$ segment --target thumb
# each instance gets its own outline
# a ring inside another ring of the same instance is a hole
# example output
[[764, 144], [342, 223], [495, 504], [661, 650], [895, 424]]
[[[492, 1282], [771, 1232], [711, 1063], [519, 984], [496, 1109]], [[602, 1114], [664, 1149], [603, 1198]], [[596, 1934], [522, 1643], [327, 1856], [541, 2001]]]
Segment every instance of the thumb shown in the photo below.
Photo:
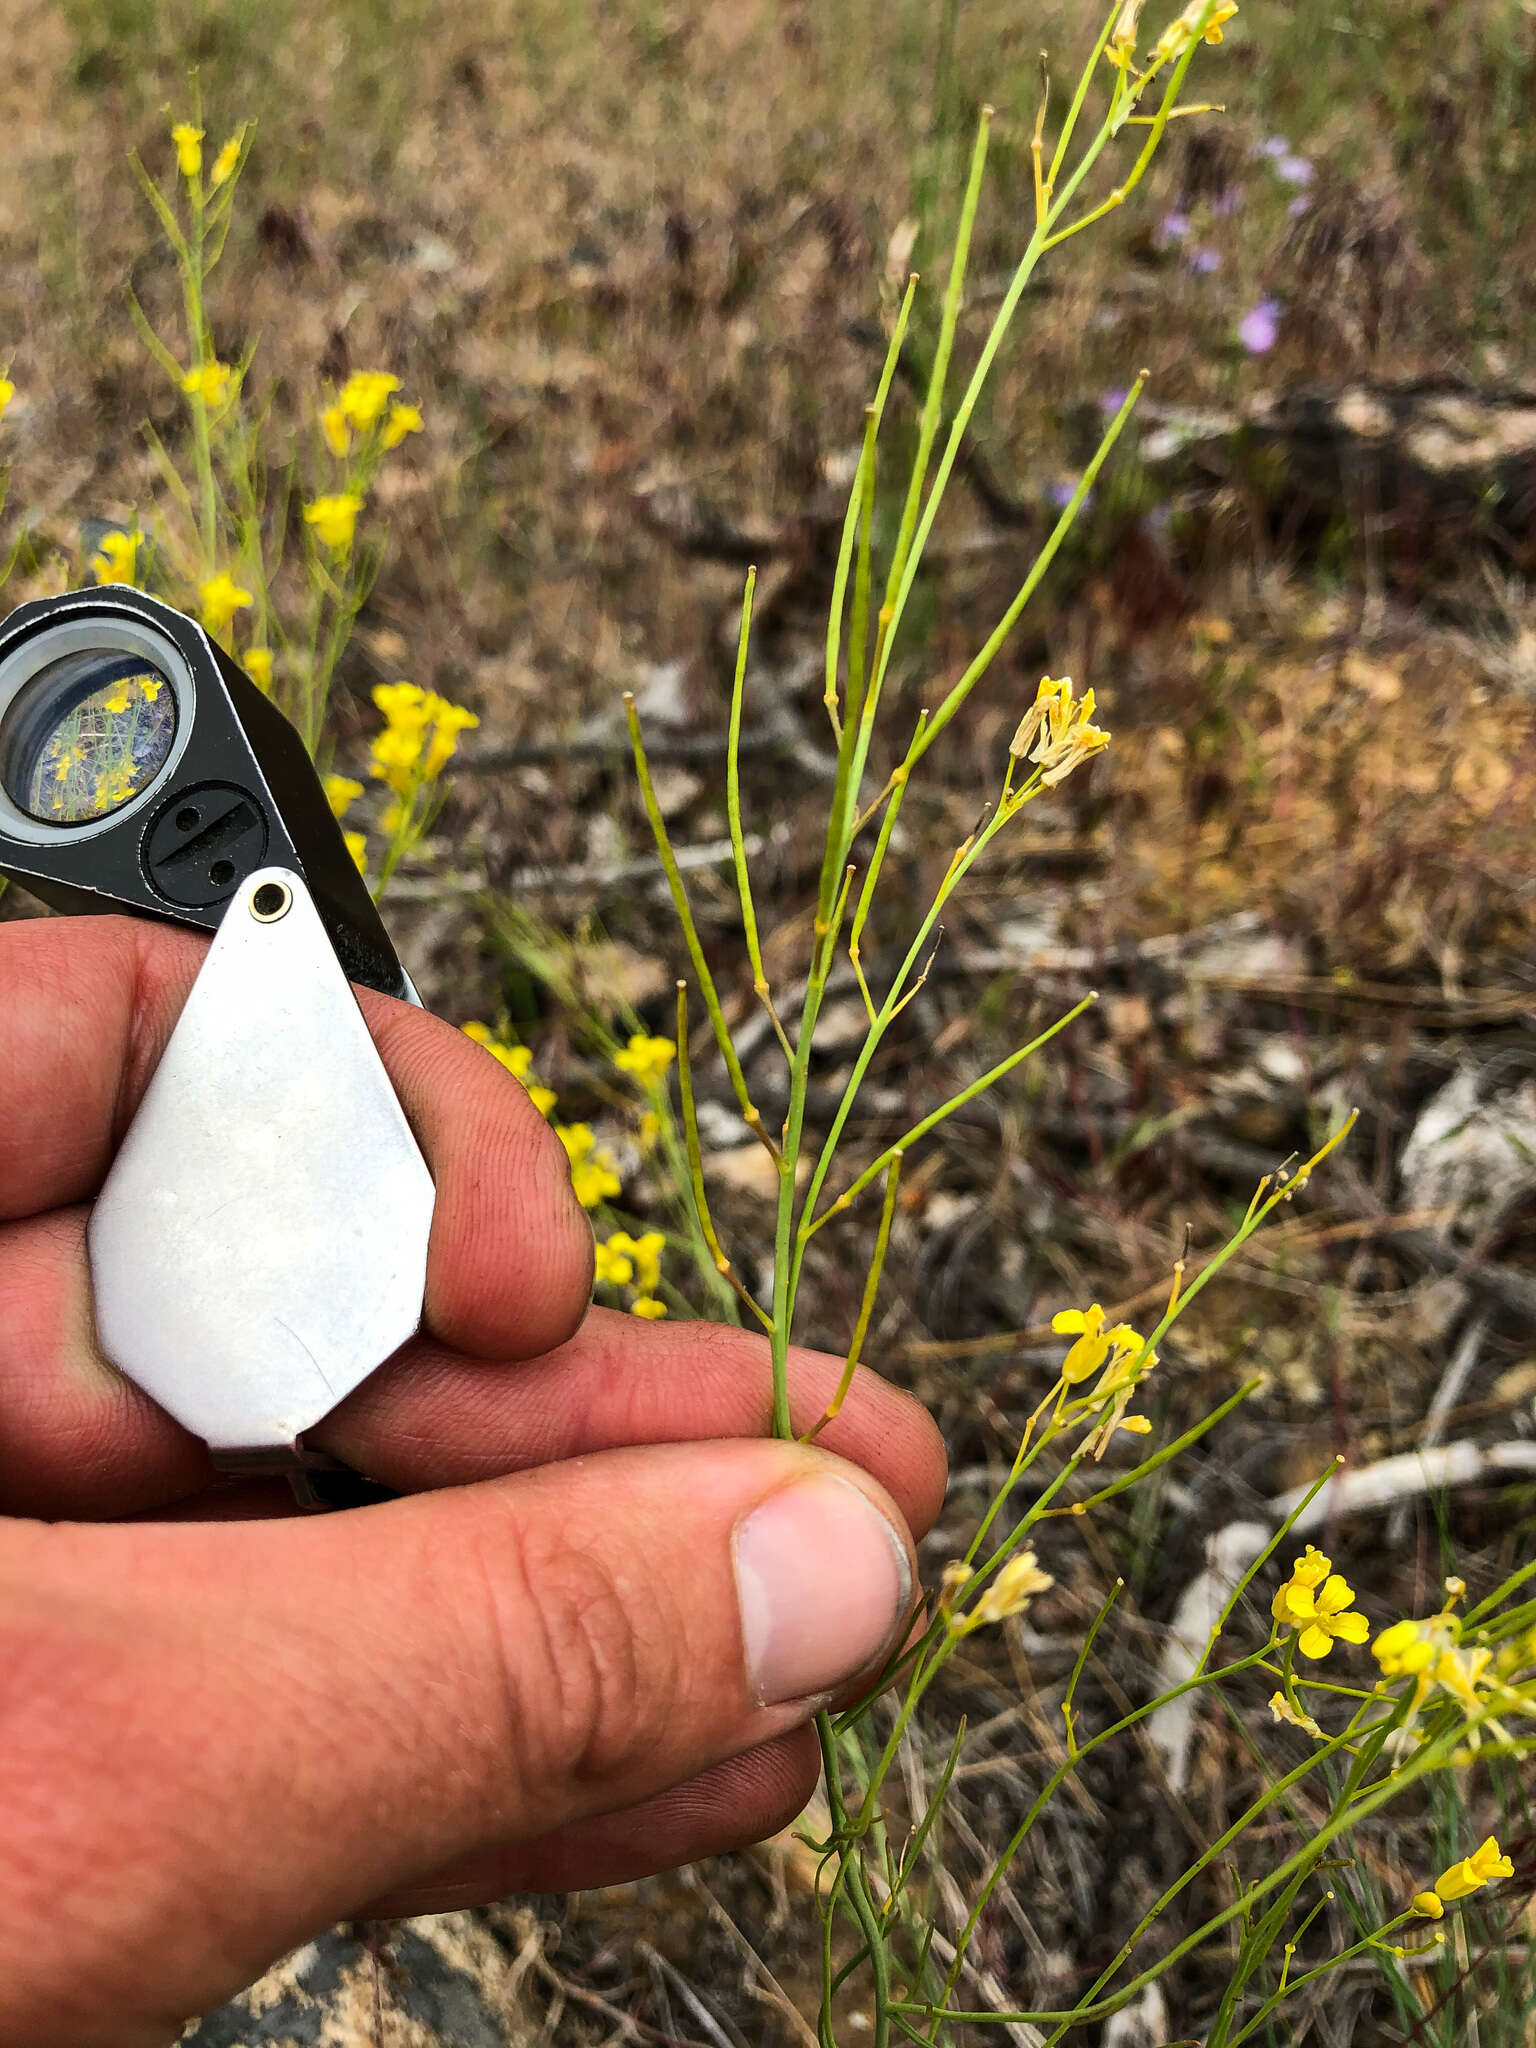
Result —
[[0, 1523], [0, 1810], [7, 1814], [7, 1854], [0, 1866], [0, 2040], [155, 2045], [321, 1926], [455, 1863], [639, 1803], [803, 1722], [825, 1696], [879, 1667], [909, 1612], [914, 1581], [910, 1537], [889, 1498], [866, 1475], [815, 1449], [749, 1440], [608, 1452], [500, 1481], [319, 1519], [100, 1527]]

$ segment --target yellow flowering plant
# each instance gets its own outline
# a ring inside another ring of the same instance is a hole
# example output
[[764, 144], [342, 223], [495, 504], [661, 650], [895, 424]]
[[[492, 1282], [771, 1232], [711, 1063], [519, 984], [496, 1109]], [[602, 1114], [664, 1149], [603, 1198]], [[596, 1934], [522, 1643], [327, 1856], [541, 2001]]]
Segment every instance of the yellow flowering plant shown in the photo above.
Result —
[[[1192, 1277], [1176, 1262], [1162, 1315], [1148, 1328], [1120, 1320], [1101, 1304], [1064, 1305], [1052, 1321], [1063, 1351], [987, 1510], [884, 1675], [891, 1696], [818, 1716], [826, 1818], [803, 1837], [818, 1860], [822, 1944], [818, 2048], [835, 2048], [852, 1999], [876, 2048], [904, 2039], [944, 2048], [989, 2025], [1044, 2045], [1106, 2025], [1196, 1950], [1220, 1956], [1227, 1986], [1204, 2048], [1230, 2048], [1266, 2030], [1284, 2000], [1361, 1955], [1394, 1961], [1414, 1906], [1395, 1900], [1350, 1944], [1298, 1970], [1300, 1946], [1338, 1897], [1332, 1878], [1357, 1830], [1384, 1805], [1468, 1758], [1518, 1753], [1536, 1706], [1526, 1669], [1499, 1669], [1490, 1631], [1523, 1624], [1506, 1603], [1519, 1576], [1424, 1662], [1392, 1631], [1375, 1675], [1363, 1653], [1373, 1627], [1346, 1576], [1312, 1545], [1296, 1554], [1261, 1627], [1252, 1594], [1317, 1489], [1239, 1575], [1185, 1675], [1093, 1730], [1081, 1725], [1076, 1693], [1119, 1583], [1086, 1629], [1062, 1709], [1062, 1739], [1017, 1830], [963, 1894], [935, 1851], [965, 1731], [946, 1746], [917, 1717], [944, 1669], [981, 1627], [1014, 1630], [1056, 1595], [1040, 1546], [1053, 1522], [1069, 1530], [1191, 1449], [1260, 1384], [1252, 1379], [1172, 1440], [1158, 1442], [1159, 1361], [1170, 1329], [1347, 1135], [1350, 1116], [1298, 1166], [1262, 1182], [1229, 1240]], [[698, 1231], [717, 1269], [771, 1342], [775, 1434], [814, 1439], [840, 1409], [872, 1328], [907, 1158], [935, 1128], [1034, 1058], [1094, 1000], [1091, 993], [1019, 1049], [949, 1095], [871, 1159], [845, 1169], [841, 1155], [854, 1104], [895, 1022], [923, 985], [942, 924], [975, 871], [1029, 808], [1090, 767], [1111, 742], [1092, 689], [1045, 675], [1022, 710], [982, 817], [950, 853], [931, 898], [886, 958], [875, 942], [882, 873], [903, 809], [929, 750], [990, 674], [1121, 436], [1143, 386], [1136, 377], [990, 636], [894, 745], [884, 778], [872, 772], [892, 665], [932, 533], [988, 377], [1027, 290], [1050, 255], [1126, 202], [1178, 112], [1186, 73], [1237, 13], [1230, 0], [1194, 0], [1139, 48], [1142, 5], [1116, 0], [1053, 132], [1054, 98], [1043, 92], [1030, 141], [1036, 194], [1032, 232], [958, 392], [949, 382], [992, 120], [984, 110], [964, 193], [911, 461], [887, 510], [879, 493], [883, 420], [914, 305], [915, 278], [895, 310], [842, 525], [827, 625], [824, 704], [836, 762], [807, 945], [791, 1005], [774, 994], [759, 937], [739, 778], [756, 575], [746, 577], [730, 702], [724, 793], [745, 969], [782, 1060], [782, 1116], [771, 1129], [748, 1081], [652, 780], [639, 711], [626, 700], [638, 788], [676, 915], [690, 980], [678, 989], [676, 1087]], [[1093, 1980], [1038, 2008], [967, 1996], [986, 1975], [977, 1948], [1000, 1888], [1059, 1795], [1087, 1797], [1078, 1775], [1112, 1743], [1133, 1747], [1171, 1710], [1185, 1716], [1257, 1682], [1268, 1692], [1278, 1741], [1305, 1745], [1299, 1761], [1268, 1769], [1251, 1807], [1154, 1897]], [[689, 999], [702, 1010], [743, 1130], [766, 1151], [776, 1196], [769, 1293], [760, 1302], [742, 1283], [712, 1215], [693, 1092]], [[838, 1385], [819, 1419], [791, 1416], [787, 1367], [810, 1243], [870, 1196], [872, 1246]], [[822, 1005], [844, 960], [858, 988], [866, 1024], [812, 1130], [811, 1069]], [[1263, 1828], [1263, 1852], [1244, 1860], [1245, 1837]], [[1153, 1933], [1177, 1909], [1177, 1935]]]
[[[817, 2048], [836, 2048], [855, 2011], [875, 2048], [906, 2040], [953, 2048], [985, 2024], [1046, 2044], [1104, 2028], [1192, 1954], [1216, 1957], [1226, 1985], [1204, 2048], [1267, 2037], [1284, 2002], [1355, 1959], [1423, 1971], [1456, 1917], [1515, 1874], [1514, 1859], [1469, 1824], [1445, 1841], [1450, 1860], [1433, 1883], [1368, 1897], [1350, 1845], [1389, 1803], [1525, 1755], [1536, 1740], [1536, 1601], [1521, 1597], [1536, 1568], [1522, 1568], [1468, 1611], [1459, 1590], [1430, 1618], [1368, 1615], [1346, 1574], [1310, 1542], [1315, 1488], [1236, 1577], [1181, 1676], [1091, 1723], [1078, 1698], [1118, 1581], [1085, 1629], [1025, 1818], [963, 1890], [940, 1858], [946, 1791], [961, 1763], [965, 1729], [932, 1761], [920, 1713], [947, 1667], [989, 1629], [1022, 1658], [1033, 1626], [1072, 1626], [1053, 1551], [1113, 1499], [1171, 1469], [1254, 1391], [1251, 1379], [1177, 1435], [1160, 1420], [1174, 1325], [1343, 1140], [1348, 1119], [1293, 1171], [1264, 1181], [1228, 1241], [1191, 1278], [1177, 1262], [1160, 1316], [1064, 1302], [1051, 1323], [1061, 1346], [991, 1499], [885, 1674], [890, 1696], [817, 1718], [827, 1809], [812, 1833], [822, 1931]], [[1195, 0], [1145, 39], [1142, 0], [1117, 0], [1065, 104], [1042, 102], [1033, 130], [1034, 222], [963, 383], [952, 372], [992, 121], [984, 113], [970, 166], [910, 463], [887, 507], [885, 415], [914, 306], [915, 278], [895, 312], [841, 531], [827, 631], [824, 703], [836, 761], [807, 950], [793, 1003], [775, 997], [759, 940], [739, 783], [755, 578], [747, 577], [732, 685], [725, 802], [746, 969], [783, 1062], [783, 1120], [755, 1103], [667, 833], [634, 704], [627, 709], [640, 792], [679, 921], [691, 980], [677, 988], [675, 1022], [593, 997], [581, 980], [581, 943], [494, 903], [491, 930], [509, 960], [534, 961], [578, 1047], [579, 1080], [515, 1037], [507, 1017], [463, 1028], [551, 1120], [594, 1228], [598, 1293], [642, 1320], [705, 1307], [764, 1327], [772, 1355], [774, 1431], [813, 1441], [839, 1412], [872, 1331], [908, 1157], [934, 1129], [1038, 1056], [1094, 999], [1090, 995], [997, 1065], [957, 1088], [871, 1159], [844, 1161], [851, 1110], [897, 1019], [922, 987], [944, 917], [1029, 808], [1091, 768], [1111, 742], [1092, 688], [1047, 675], [1023, 699], [985, 812], [954, 848], [912, 929], [886, 947], [881, 875], [926, 753], [989, 677], [1123, 433], [1143, 384], [1137, 377], [986, 641], [902, 736], [884, 778], [871, 769], [888, 737], [892, 669], [933, 532], [991, 369], [1042, 266], [1134, 192], [1184, 105], [1184, 79], [1237, 13], [1231, 0]], [[86, 568], [101, 583], [157, 574], [294, 717], [323, 759], [330, 686], [380, 562], [375, 511], [382, 468], [424, 423], [394, 372], [364, 367], [319, 391], [286, 464], [269, 461], [270, 409], [250, 399], [252, 358], [223, 362], [212, 343], [206, 287], [222, 253], [251, 133], [240, 126], [211, 146], [198, 106], [169, 132], [175, 172], [168, 191], [135, 166], [177, 264], [184, 318], [174, 349], [134, 304], [140, 330], [185, 409], [191, 479], [152, 433], [165, 502], [97, 542]], [[1117, 1745], [1135, 1769], [1167, 1709], [1215, 1713], [1248, 1688], [1269, 1699], [1276, 1750], [1246, 1811], [1151, 1895], [1094, 1980], [1037, 2006], [1011, 2009], [984, 1971], [988, 1913], [1057, 1799], [1092, 1798], [1083, 1773]], [[448, 765], [476, 714], [423, 686], [399, 679], [376, 687], [367, 752], [326, 775], [327, 799], [379, 894], [434, 827]], [[838, 1383], [820, 1416], [790, 1415], [787, 1368], [811, 1240], [850, 1227], [866, 1196], [873, 1237]], [[744, 1129], [770, 1162], [773, 1245], [739, 1270], [712, 1215], [693, 1075], [713, 1044]], [[841, 961], [848, 962], [867, 1026], [823, 1116], [810, 1087], [818, 1023]], [[1296, 1967], [1308, 1931], [1345, 1896], [1358, 1937]]]
[[[206, 163], [207, 133], [195, 94], [192, 114], [169, 129], [175, 175], [164, 187], [135, 155], [132, 166], [174, 260], [181, 290], [182, 333], [162, 336], [131, 292], [128, 304], [141, 338], [185, 404], [191, 443], [190, 478], [153, 427], [144, 429], [164, 489], [161, 504], [144, 510], [168, 597], [185, 604], [298, 725], [312, 751], [320, 747], [335, 669], [377, 573], [380, 557], [373, 493], [383, 464], [424, 422], [395, 375], [383, 370], [359, 370], [316, 404], [312, 442], [282, 454], [271, 446], [274, 409], [270, 394], [252, 401], [252, 351], [236, 362], [221, 361], [214, 343], [208, 305], [209, 282], [223, 255], [253, 129], [239, 124]], [[148, 557], [99, 551], [86, 566], [99, 580], [134, 581]], [[302, 561], [295, 562], [290, 535], [302, 536]]]

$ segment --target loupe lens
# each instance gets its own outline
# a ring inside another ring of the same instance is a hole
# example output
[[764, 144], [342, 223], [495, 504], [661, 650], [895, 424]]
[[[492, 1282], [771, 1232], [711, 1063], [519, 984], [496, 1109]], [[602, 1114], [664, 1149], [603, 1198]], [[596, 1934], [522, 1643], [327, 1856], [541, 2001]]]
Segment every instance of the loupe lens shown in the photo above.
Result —
[[63, 827], [101, 820], [130, 802], [149, 786], [170, 755], [176, 728], [176, 696], [166, 675], [143, 656], [118, 649], [85, 650], [64, 656], [46, 666], [22, 688], [0, 725], [0, 785], [15, 806], [36, 822]]

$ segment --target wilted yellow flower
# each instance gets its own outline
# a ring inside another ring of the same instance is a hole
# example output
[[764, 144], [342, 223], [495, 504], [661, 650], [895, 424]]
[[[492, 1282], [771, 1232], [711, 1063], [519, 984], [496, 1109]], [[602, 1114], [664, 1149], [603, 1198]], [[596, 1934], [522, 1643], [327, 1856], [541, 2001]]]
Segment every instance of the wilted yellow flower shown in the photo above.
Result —
[[1344, 1577], [1331, 1572], [1331, 1561], [1309, 1544], [1305, 1556], [1294, 1561], [1291, 1577], [1278, 1589], [1271, 1604], [1274, 1617], [1285, 1626], [1298, 1631], [1297, 1646], [1301, 1654], [1314, 1661], [1327, 1657], [1336, 1638], [1359, 1645], [1368, 1639], [1369, 1625], [1364, 1615], [1351, 1611], [1355, 1596]]
[[339, 820], [344, 818], [352, 803], [363, 794], [363, 785], [354, 779], [339, 774], [331, 773], [323, 776], [323, 785], [333, 815]]
[[415, 405], [397, 401], [390, 408], [382, 436], [382, 446], [389, 451], [399, 446], [408, 435], [423, 430], [423, 417]]
[[1134, 57], [1138, 20], [1145, 0], [1124, 0], [1107, 44], [1106, 57], [1118, 70], [1127, 71], [1131, 67]]
[[359, 831], [350, 831], [343, 834], [347, 849], [360, 873], [366, 874], [367, 863], [366, 844], [366, 833]]
[[629, 1312], [634, 1316], [649, 1320], [663, 1319], [667, 1313], [666, 1304], [655, 1296], [638, 1296], [631, 1302]]
[[368, 429], [381, 417], [393, 393], [400, 389], [400, 380], [388, 372], [355, 372], [347, 381], [340, 395], [339, 406], [346, 420], [361, 432]]
[[203, 625], [210, 633], [217, 635], [225, 630], [237, 611], [251, 606], [254, 601], [250, 592], [235, 583], [227, 571], [220, 571], [216, 576], [200, 586], [201, 617]]
[[208, 409], [216, 410], [224, 404], [229, 394], [232, 375], [230, 366], [218, 361], [212, 361], [189, 369], [182, 377], [182, 390], [189, 395], [200, 398]]
[[98, 585], [117, 584], [132, 586], [135, 582], [139, 541], [138, 535], [117, 531], [110, 531], [102, 535], [88, 565]]
[[0, 419], [4, 414], [15, 395], [16, 388], [12, 380], [5, 376], [0, 376]]
[[234, 173], [239, 161], [242, 142], [242, 136], [238, 134], [226, 141], [217, 156], [211, 174], [212, 187], [216, 189], [225, 184]]
[[188, 179], [195, 177], [202, 167], [202, 152], [201, 145], [205, 131], [182, 121], [171, 129], [171, 139], [176, 149], [179, 172]]
[[1015, 759], [1032, 759], [1042, 771], [1041, 783], [1049, 788], [1056, 785], [1084, 761], [1108, 745], [1112, 736], [1091, 724], [1096, 706], [1092, 688], [1077, 699], [1071, 677], [1055, 679], [1044, 677], [1039, 684], [1034, 704], [1021, 720], [1010, 743], [1009, 752]]
[[1490, 1835], [1471, 1856], [1452, 1865], [1444, 1871], [1436, 1882], [1433, 1891], [1419, 1893], [1413, 1900], [1414, 1910], [1436, 1920], [1442, 1916], [1444, 1903], [1453, 1903], [1492, 1883], [1514, 1875], [1512, 1860], [1501, 1851], [1496, 1838]]
[[614, 1054], [614, 1066], [634, 1078], [644, 1087], [659, 1083], [667, 1073], [676, 1054], [675, 1041], [665, 1037], [653, 1037], [640, 1033], [630, 1036], [627, 1047]]
[[363, 506], [363, 499], [354, 493], [325, 494], [305, 506], [304, 515], [306, 522], [314, 528], [323, 544], [334, 553], [345, 553], [352, 545], [357, 517]]
[[272, 681], [274, 657], [271, 649], [263, 646], [256, 646], [246, 650], [243, 659], [243, 664], [248, 675], [263, 691], [269, 691]]
[[1040, 1569], [1037, 1556], [1033, 1549], [1025, 1548], [1008, 1559], [976, 1600], [967, 1619], [972, 1626], [993, 1624], [1024, 1611], [1034, 1597], [1054, 1585], [1054, 1578]]
[[1317, 1739], [1323, 1739], [1323, 1731], [1315, 1719], [1294, 1707], [1283, 1692], [1277, 1690], [1270, 1698], [1269, 1705], [1271, 1713], [1275, 1720], [1289, 1724]]
[[334, 404], [325, 408], [320, 415], [320, 423], [323, 437], [331, 453], [339, 459], [346, 458], [351, 446], [351, 432], [346, 417], [339, 404]]
[[[1237, 0], [1208, 0], [1191, 0], [1180, 15], [1163, 31], [1152, 53], [1154, 62], [1164, 62], [1180, 56], [1197, 34], [1209, 44], [1219, 44], [1223, 39], [1223, 25], [1238, 13]], [[1203, 20], [1209, 10], [1209, 20]]]
[[1455, 1697], [1467, 1711], [1474, 1711], [1482, 1704], [1477, 1687], [1485, 1682], [1485, 1674], [1492, 1661], [1492, 1651], [1486, 1648], [1479, 1647], [1466, 1649], [1449, 1648], [1442, 1651], [1435, 1661], [1432, 1675], [1435, 1683]]
[[659, 1231], [647, 1231], [637, 1238], [622, 1230], [608, 1239], [609, 1248], [630, 1260], [633, 1267], [634, 1283], [643, 1294], [654, 1294], [660, 1283], [660, 1260], [666, 1244], [665, 1234]]

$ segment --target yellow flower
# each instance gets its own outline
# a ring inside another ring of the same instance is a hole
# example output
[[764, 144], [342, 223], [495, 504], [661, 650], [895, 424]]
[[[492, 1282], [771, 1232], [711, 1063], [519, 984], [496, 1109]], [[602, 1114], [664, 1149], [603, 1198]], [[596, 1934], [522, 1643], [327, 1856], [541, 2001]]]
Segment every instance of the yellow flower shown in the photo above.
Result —
[[1104, 1330], [1105, 1310], [1095, 1302], [1086, 1311], [1068, 1310], [1058, 1312], [1053, 1318], [1051, 1328], [1058, 1334], [1076, 1335], [1077, 1341], [1070, 1347], [1060, 1371], [1060, 1377], [1070, 1385], [1079, 1383], [1097, 1372], [1109, 1355], [1110, 1341]]
[[258, 646], [247, 649], [243, 659], [245, 670], [252, 680], [264, 691], [269, 691], [272, 681], [274, 657], [271, 648]]
[[1272, 1601], [1272, 1614], [1283, 1625], [1298, 1631], [1297, 1648], [1313, 1662], [1327, 1657], [1336, 1638], [1355, 1644], [1366, 1642], [1370, 1627], [1364, 1615], [1351, 1611], [1355, 1596], [1345, 1579], [1331, 1570], [1331, 1561], [1310, 1544], [1304, 1556], [1294, 1561], [1291, 1578], [1278, 1589]]
[[359, 831], [349, 831], [344, 834], [345, 844], [360, 873], [366, 874], [367, 863], [366, 846], [366, 833]]
[[1272, 1716], [1275, 1720], [1289, 1724], [1317, 1739], [1323, 1739], [1323, 1731], [1315, 1719], [1293, 1706], [1284, 1693], [1277, 1690], [1270, 1698], [1269, 1705]]
[[314, 527], [322, 543], [336, 554], [345, 553], [352, 545], [357, 517], [363, 506], [363, 499], [354, 493], [325, 494], [306, 505], [304, 512], [305, 522]]
[[661, 1118], [652, 1110], [647, 1109], [640, 1117], [637, 1132], [637, 1142], [642, 1153], [647, 1154], [653, 1150], [661, 1132]]
[[666, 1304], [656, 1297], [642, 1295], [635, 1298], [630, 1305], [630, 1314], [648, 1320], [656, 1320], [664, 1318], [667, 1313]]
[[478, 728], [479, 717], [466, 709], [434, 695], [431, 700], [433, 728], [420, 771], [427, 782], [434, 781], [456, 750], [458, 734], [463, 730]]
[[1024, 1611], [1036, 1594], [1045, 1591], [1055, 1583], [1053, 1577], [1039, 1568], [1037, 1556], [1033, 1549], [1026, 1548], [1008, 1559], [974, 1604], [968, 1619], [972, 1626], [993, 1624]]
[[489, 1027], [479, 1022], [471, 1022], [462, 1027], [465, 1034], [486, 1050], [523, 1085], [540, 1114], [547, 1116], [557, 1100], [555, 1092], [539, 1084], [530, 1074], [532, 1056], [531, 1049], [524, 1045], [511, 1043], [492, 1032]]
[[346, 417], [339, 404], [334, 404], [321, 411], [320, 422], [323, 437], [331, 453], [339, 459], [346, 458], [351, 446], [351, 433]]
[[1077, 699], [1071, 677], [1056, 679], [1044, 677], [1038, 687], [1035, 702], [1022, 719], [1010, 743], [1009, 752], [1015, 759], [1032, 759], [1041, 770], [1042, 786], [1054, 787], [1084, 761], [1108, 745], [1112, 736], [1092, 725], [1096, 699], [1091, 688]]
[[626, 1232], [615, 1233], [607, 1240], [611, 1249], [629, 1259], [633, 1264], [635, 1285], [643, 1294], [654, 1294], [660, 1283], [660, 1260], [666, 1244], [665, 1234], [659, 1231], [646, 1231], [638, 1239]]
[[393, 393], [400, 389], [400, 380], [389, 373], [379, 372], [356, 372], [349, 378], [340, 395], [339, 406], [346, 420], [361, 432], [373, 425], [383, 413]]
[[0, 376], [0, 419], [4, 414], [15, 395], [16, 388], [13, 382], [6, 376]]
[[135, 584], [139, 541], [138, 535], [115, 531], [104, 533], [88, 565], [99, 585], [114, 584], [131, 585]]
[[211, 182], [214, 189], [221, 187], [232, 177], [238, 164], [242, 143], [242, 136], [238, 134], [226, 141], [216, 158], [211, 175]]
[[615, 1248], [615, 1242], [611, 1239], [606, 1242], [598, 1240], [595, 1246], [595, 1279], [597, 1284], [618, 1286], [628, 1283], [633, 1276], [633, 1262], [620, 1250]]
[[202, 153], [201, 144], [206, 131], [183, 122], [175, 125], [171, 131], [171, 137], [177, 153], [178, 169], [183, 176], [189, 180], [196, 176], [202, 165]]
[[200, 592], [202, 624], [214, 636], [225, 630], [237, 611], [251, 606], [254, 601], [250, 592], [235, 583], [227, 571], [220, 571], [218, 575], [201, 585]]
[[189, 369], [182, 377], [182, 389], [186, 394], [199, 398], [208, 409], [216, 410], [224, 404], [229, 394], [232, 375], [230, 366], [218, 361], [212, 361]]
[[344, 818], [352, 803], [363, 794], [363, 785], [352, 778], [333, 773], [323, 776], [324, 789], [333, 814], [338, 820]]
[[1419, 1676], [1436, 1661], [1437, 1649], [1429, 1623], [1404, 1619], [1391, 1625], [1375, 1638], [1372, 1652], [1386, 1677], [1405, 1675]]
[[555, 1124], [555, 1136], [565, 1148], [565, 1155], [571, 1164], [571, 1187], [583, 1208], [596, 1208], [599, 1202], [608, 1202], [623, 1191], [612, 1166], [612, 1154], [596, 1141], [591, 1124]]
[[411, 729], [419, 728], [427, 722], [429, 715], [429, 694], [416, 685], [403, 680], [393, 684], [376, 686], [372, 693], [372, 700], [390, 726]]
[[676, 1054], [675, 1041], [664, 1037], [653, 1037], [639, 1033], [630, 1036], [627, 1047], [614, 1054], [614, 1064], [617, 1069], [632, 1076], [645, 1088], [658, 1084], [666, 1074]]
[[382, 436], [382, 445], [387, 451], [396, 448], [409, 434], [420, 432], [424, 426], [422, 416], [417, 406], [403, 402], [396, 402], [390, 408]]
[[[1223, 25], [1238, 13], [1237, 0], [1209, 0], [1191, 0], [1180, 16], [1164, 30], [1153, 50], [1153, 61], [1161, 63], [1181, 55], [1198, 33], [1209, 44], [1219, 44], [1223, 39]], [[1209, 19], [1202, 22], [1209, 8]]]
[[1444, 1916], [1444, 1906], [1438, 1895], [1432, 1891], [1423, 1891], [1413, 1897], [1412, 1906], [1414, 1911], [1436, 1921]]
[[[1442, 1873], [1434, 1887], [1434, 1895], [1442, 1902], [1449, 1903], [1465, 1898], [1485, 1886], [1514, 1874], [1512, 1860], [1501, 1851], [1495, 1836], [1490, 1835], [1471, 1856], [1454, 1864]], [[1413, 1901], [1417, 1910], [1426, 1910], [1420, 1904], [1421, 1894]]]
[[371, 773], [403, 798], [409, 798], [424, 784], [434, 781], [455, 751], [459, 732], [479, 725], [477, 715], [411, 683], [405, 681], [375, 687], [372, 699], [387, 721], [385, 730], [372, 741]]

